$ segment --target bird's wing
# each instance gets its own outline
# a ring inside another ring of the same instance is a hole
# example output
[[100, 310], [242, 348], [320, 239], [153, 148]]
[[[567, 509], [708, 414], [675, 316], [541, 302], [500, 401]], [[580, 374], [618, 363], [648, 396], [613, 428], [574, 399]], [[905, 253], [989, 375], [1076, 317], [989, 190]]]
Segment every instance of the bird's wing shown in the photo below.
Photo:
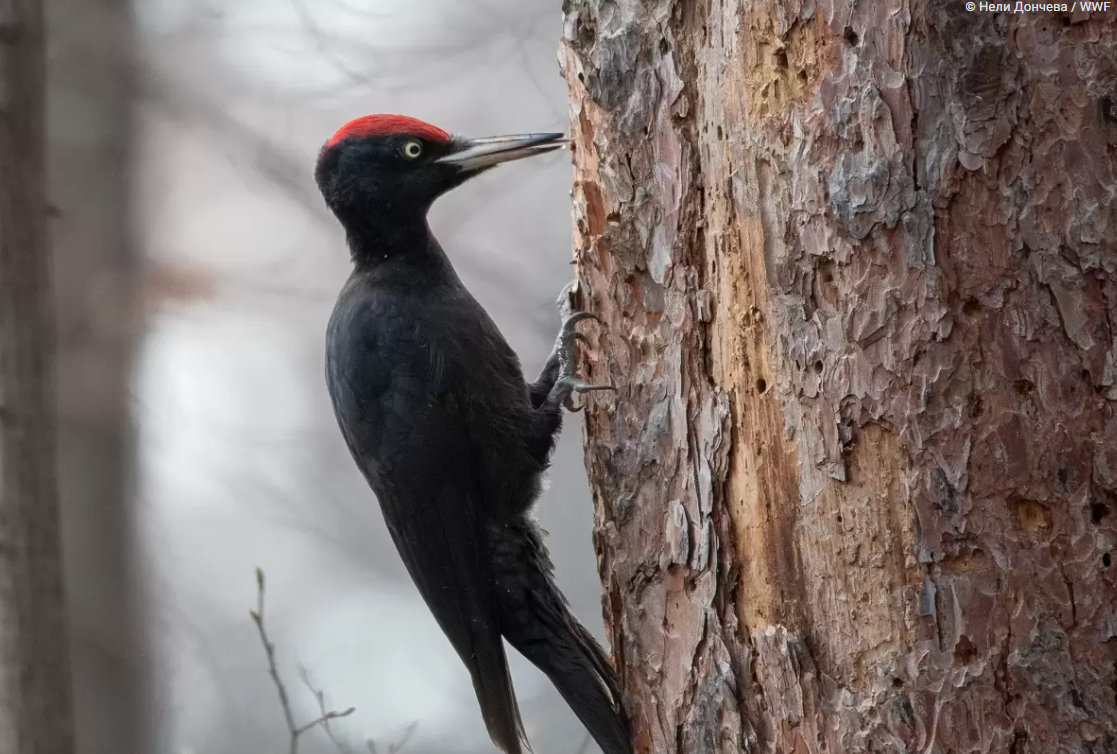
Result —
[[[476, 462], [469, 441], [469, 414], [454, 394], [444, 389], [453, 379], [442, 364], [429, 360], [429, 344], [402, 339], [398, 327], [393, 333], [390, 348], [366, 328], [364, 337], [352, 338], [340, 357], [363, 365], [359, 371], [335, 362], [330, 368], [330, 385], [342, 430], [350, 449], [378, 498], [391, 536], [407, 569], [429, 609], [470, 672], [488, 731], [496, 744], [508, 754], [520, 754], [523, 731], [499, 627], [498, 604], [480, 508]], [[362, 384], [352, 384], [358, 374]]]

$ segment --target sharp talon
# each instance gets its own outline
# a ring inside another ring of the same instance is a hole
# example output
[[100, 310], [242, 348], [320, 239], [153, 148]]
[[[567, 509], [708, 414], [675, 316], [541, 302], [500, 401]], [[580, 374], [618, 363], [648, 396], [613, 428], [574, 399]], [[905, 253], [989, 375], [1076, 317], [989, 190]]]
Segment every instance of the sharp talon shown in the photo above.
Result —
[[589, 392], [604, 391], [616, 391], [615, 385], [598, 385], [586, 383], [577, 377], [572, 375], [560, 376], [552, 391], [553, 399], [557, 401], [569, 411], [578, 412], [584, 408], [585, 400], [575, 405], [573, 398]]
[[577, 341], [590, 346], [590, 342], [587, 336], [582, 333], [578, 332], [574, 332], [573, 336]]
[[585, 407], [585, 403], [574, 404], [572, 395], [566, 398], [563, 403], [564, 407], [571, 413], [577, 413], [582, 411]]
[[617, 390], [613, 385], [599, 385], [586, 383], [576, 377], [570, 379], [568, 383], [572, 393], [580, 394], [590, 392], [608, 390]]
[[593, 320], [601, 323], [601, 319], [595, 314], [588, 312], [577, 312], [566, 318], [563, 324], [564, 329], [571, 328], [579, 322], [586, 320]]

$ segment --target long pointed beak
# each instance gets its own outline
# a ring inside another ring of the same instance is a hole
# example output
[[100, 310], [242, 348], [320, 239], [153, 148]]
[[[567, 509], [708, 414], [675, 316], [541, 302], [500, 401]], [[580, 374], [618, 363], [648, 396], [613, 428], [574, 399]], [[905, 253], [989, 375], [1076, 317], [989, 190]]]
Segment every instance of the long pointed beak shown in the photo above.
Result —
[[536, 133], [527, 134], [486, 137], [458, 142], [455, 151], [436, 160], [436, 163], [448, 164], [472, 171], [488, 168], [498, 164], [560, 149], [571, 142], [560, 133]]

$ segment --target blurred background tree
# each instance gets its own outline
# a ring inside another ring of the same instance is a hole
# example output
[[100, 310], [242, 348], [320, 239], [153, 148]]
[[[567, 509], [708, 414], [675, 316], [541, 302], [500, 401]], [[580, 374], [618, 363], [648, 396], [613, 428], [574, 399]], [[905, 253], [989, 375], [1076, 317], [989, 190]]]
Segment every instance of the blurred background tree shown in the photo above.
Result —
[[74, 740], [59, 514], [57, 461], [54, 284], [51, 267], [45, 154], [46, 68], [43, 8], [39, 0], [14, 0], [0, 4], [0, 753], [5, 754], [71, 754]]
[[143, 257], [137, 236], [142, 223], [133, 200], [135, 179], [141, 167], [136, 164], [136, 42], [132, 7], [126, 0], [47, 0], [48, 83], [47, 157], [58, 337], [58, 472], [64, 539], [64, 559], [70, 617], [77, 751], [91, 754], [152, 751], [155, 727], [151, 702], [151, 639], [144, 626], [143, 577], [136, 528], [137, 473], [135, 424], [144, 418], [133, 413], [132, 388], [136, 351], [144, 332], [140, 296]]

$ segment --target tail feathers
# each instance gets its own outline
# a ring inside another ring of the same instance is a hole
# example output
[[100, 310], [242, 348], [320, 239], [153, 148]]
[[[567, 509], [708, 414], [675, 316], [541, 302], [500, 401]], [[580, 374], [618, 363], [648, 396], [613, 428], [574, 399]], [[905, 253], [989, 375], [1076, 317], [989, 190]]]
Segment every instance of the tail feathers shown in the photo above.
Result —
[[478, 649], [466, 663], [471, 670], [474, 688], [486, 727], [494, 744], [507, 754], [522, 754], [525, 748], [530, 752], [514, 691], [501, 636], [494, 632], [492, 645]]
[[507, 641], [550, 678], [562, 696], [605, 754], [633, 754], [632, 739], [617, 675], [605, 653], [590, 634], [571, 614], [564, 597], [553, 582], [551, 562], [538, 532], [530, 521], [522, 520], [493, 531], [494, 570], [501, 602], [501, 629]]
[[[612, 667], [605, 675], [598, 670], [595, 654], [602, 652], [592, 637], [580, 626], [574, 625], [548, 624], [547, 631], [536, 634], [508, 635], [509, 642], [549, 677], [565, 700], [605, 754], [633, 754], [631, 734], [620, 698], [620, 692]], [[567, 620], [573, 622], [573, 616], [568, 616]]]

